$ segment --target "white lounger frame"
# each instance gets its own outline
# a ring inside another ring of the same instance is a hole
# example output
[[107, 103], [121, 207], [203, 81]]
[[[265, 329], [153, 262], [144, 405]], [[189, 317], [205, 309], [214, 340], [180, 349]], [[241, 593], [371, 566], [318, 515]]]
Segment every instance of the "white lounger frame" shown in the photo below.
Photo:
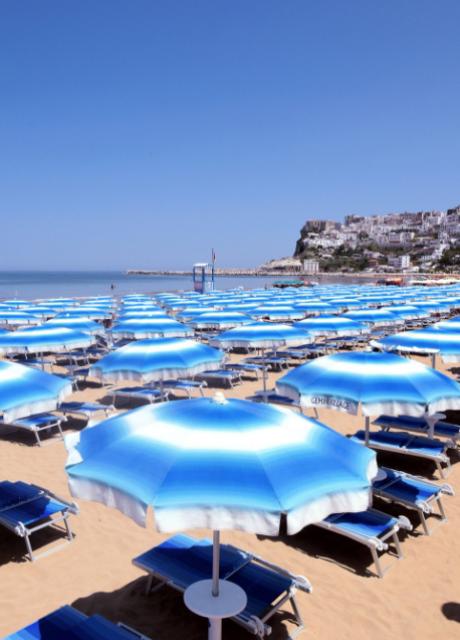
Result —
[[[35, 497], [28, 499], [14, 505], [15, 507], [25, 505], [33, 502], [36, 498], [46, 497], [54, 499], [67, 507], [67, 510], [58, 515], [53, 516], [41, 523], [34, 526], [27, 526], [20, 522], [14, 527], [8, 522], [2, 520], [2, 511], [8, 511], [7, 507], [0, 512], [0, 525], [6, 528], [24, 539], [27, 551], [27, 555], [32, 562], [39, 558], [47, 556], [65, 546], [73, 540], [73, 534], [68, 520], [71, 515], [76, 515], [80, 512], [77, 503], [70, 503], [57, 496], [51, 492], [43, 490], [43, 492]], [[66, 541], [54, 545], [51, 549], [38, 553], [34, 552], [31, 543], [30, 536], [34, 533], [48, 527], [65, 533]]]
[[[368, 547], [370, 551], [376, 570], [376, 575], [381, 579], [389, 569], [393, 563], [392, 563], [383, 568], [378, 553], [387, 551], [391, 553], [390, 546], [387, 541], [390, 537], [393, 541], [396, 551], [393, 555], [398, 559], [402, 559], [403, 555], [398, 536], [398, 530], [403, 529], [408, 531], [412, 531], [412, 526], [408, 519], [404, 516], [399, 516], [396, 520], [398, 521], [390, 530], [380, 537], [367, 537], [344, 529], [332, 522], [324, 521], [318, 522], [313, 525], [336, 533], [360, 543]], [[389, 517], [389, 515], [374, 509], [369, 510]]]
[[[305, 576], [292, 574], [281, 567], [265, 560], [258, 556], [247, 553], [247, 562], [241, 565], [236, 569], [235, 573], [248, 564], [253, 561], [290, 579], [295, 583], [291, 587], [288, 592], [281, 596], [262, 618], [254, 616], [247, 620], [238, 616], [230, 618], [254, 635], [256, 635], [261, 639], [271, 634], [272, 628], [267, 622], [286, 602], [290, 602], [295, 619], [296, 624], [296, 628], [294, 632], [287, 636], [287, 640], [293, 640], [304, 629], [305, 625], [300, 613], [295, 597], [295, 592], [299, 589], [307, 593], [311, 593], [313, 588], [310, 582]], [[171, 587], [183, 593], [184, 591], [183, 587], [155, 572], [134, 559], [133, 564], [148, 573], [148, 579], [145, 592], [148, 595], [166, 585]], [[242, 551], [231, 545], [226, 546]], [[231, 580], [231, 574], [225, 578]], [[156, 580], [157, 584], [152, 583]]]
[[[430, 535], [440, 524], [447, 521], [447, 517], [441, 499], [441, 494], [455, 496], [452, 486], [448, 484], [437, 485], [422, 478], [398, 471], [399, 475], [414, 479], [433, 486], [439, 490], [438, 494], [433, 496], [426, 501], [417, 501], [416, 503], [408, 501], [403, 498], [393, 496], [386, 491], [392, 484], [398, 482], [397, 478], [389, 482], [385, 487], [381, 488], [373, 487], [373, 494], [387, 502], [399, 504], [418, 513], [423, 530], [426, 535]], [[427, 520], [428, 515], [434, 515], [438, 516], [437, 524], [429, 528]], [[435, 510], [434, 505], [437, 505], [437, 511]]]

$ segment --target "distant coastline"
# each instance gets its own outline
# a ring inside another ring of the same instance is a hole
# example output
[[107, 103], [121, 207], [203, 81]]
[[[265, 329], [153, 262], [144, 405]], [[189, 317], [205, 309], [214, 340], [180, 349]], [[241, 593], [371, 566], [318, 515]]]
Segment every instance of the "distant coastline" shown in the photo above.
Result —
[[[390, 279], [399, 278], [406, 280], [413, 278], [417, 279], [422, 278], [439, 279], [447, 277], [459, 277], [459, 274], [436, 272], [435, 274], [431, 273], [383, 272], [371, 271], [373, 272], [318, 272], [313, 275], [299, 270], [269, 270], [254, 268], [241, 269], [237, 268], [225, 269], [220, 268], [215, 270], [216, 277], [256, 277], [271, 278], [275, 277], [280, 278], [286, 277], [291, 278], [300, 278], [308, 280], [320, 281], [325, 280], [343, 281], [352, 280], [362, 280], [375, 281], [381, 279]], [[192, 270], [156, 270], [130, 269], [125, 272], [127, 276], [154, 276], [175, 277], [192, 276]]]

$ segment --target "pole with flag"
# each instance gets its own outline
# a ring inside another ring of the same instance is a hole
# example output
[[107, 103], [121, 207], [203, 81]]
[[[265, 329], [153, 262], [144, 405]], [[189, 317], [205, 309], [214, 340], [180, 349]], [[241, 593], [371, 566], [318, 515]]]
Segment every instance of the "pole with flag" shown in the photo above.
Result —
[[215, 262], [216, 256], [214, 248], [212, 248], [211, 258], [212, 272], [212, 289], [214, 292], [215, 286]]

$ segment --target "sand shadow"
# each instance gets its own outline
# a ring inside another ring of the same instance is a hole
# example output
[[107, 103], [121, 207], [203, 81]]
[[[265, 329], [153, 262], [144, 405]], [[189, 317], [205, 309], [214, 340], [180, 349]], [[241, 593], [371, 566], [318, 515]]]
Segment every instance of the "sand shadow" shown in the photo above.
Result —
[[[97, 592], [77, 599], [71, 605], [86, 615], [99, 614], [115, 623], [121, 622], [141, 633], [156, 640], [170, 640], [174, 638], [187, 638], [187, 640], [201, 640], [207, 637], [207, 620], [189, 612], [183, 603], [183, 594], [167, 586], [146, 595], [145, 590], [148, 577], [140, 577], [135, 580], [111, 592]], [[294, 617], [288, 610], [289, 606], [285, 605], [288, 609], [282, 610], [269, 620], [272, 628], [271, 640], [288, 640]], [[235, 640], [247, 640], [252, 636], [246, 630], [230, 620], [223, 620], [223, 636]]]
[[456, 602], [449, 602], [443, 604], [441, 608], [442, 613], [448, 620], [460, 623], [460, 603]]
[[[0, 531], [0, 566], [8, 564], [11, 562], [18, 563], [31, 562], [27, 555], [27, 551], [24, 539], [7, 530], [2, 528]], [[30, 538], [33, 550], [38, 556], [45, 551], [47, 551], [46, 547], [49, 547], [51, 552], [53, 544], [64, 543], [66, 539], [64, 532], [55, 528], [47, 527], [44, 529], [33, 533]]]

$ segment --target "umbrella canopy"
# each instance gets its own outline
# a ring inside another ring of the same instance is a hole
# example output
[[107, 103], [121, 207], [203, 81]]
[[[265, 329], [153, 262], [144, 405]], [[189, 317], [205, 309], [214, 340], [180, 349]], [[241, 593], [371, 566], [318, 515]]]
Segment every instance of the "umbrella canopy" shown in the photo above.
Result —
[[37, 413], [55, 410], [60, 402], [67, 396], [72, 393], [72, 384], [70, 380], [19, 364], [0, 360], [0, 409], [3, 413], [3, 419], [6, 423]]
[[325, 335], [346, 336], [361, 335], [359, 334], [369, 333], [369, 329], [365, 324], [357, 322], [342, 316], [324, 315], [320, 315], [316, 317], [307, 319], [294, 324], [294, 326], [304, 330], [313, 335]]
[[137, 339], [152, 338], [167, 336], [172, 337], [180, 337], [193, 336], [193, 330], [185, 325], [170, 318], [131, 318], [120, 321], [112, 327], [112, 335], [117, 338]]
[[72, 494], [77, 497], [99, 501], [117, 508], [143, 526], [149, 505], [154, 508], [156, 528], [162, 532], [195, 528], [236, 529], [268, 535], [278, 535], [282, 515], [286, 514], [288, 533], [292, 534], [334, 512], [363, 510], [367, 508], [370, 498], [369, 484], [377, 471], [375, 453], [354, 443], [318, 422], [278, 407], [234, 399], [226, 401], [221, 394], [214, 399], [206, 398], [147, 406], [109, 419], [66, 439], [69, 455], [66, 469]]
[[309, 340], [309, 334], [304, 330], [287, 325], [281, 324], [261, 322], [256, 322], [234, 328], [219, 335], [211, 341], [211, 344], [223, 348], [249, 347], [267, 349], [265, 348], [277, 348], [283, 346], [294, 346], [303, 344]]
[[89, 319], [64, 315], [58, 315], [44, 323], [43, 327], [60, 327], [69, 328], [80, 332], [92, 334], [103, 334], [105, 331], [104, 327], [100, 324]]
[[435, 323], [431, 328], [440, 330], [445, 333], [449, 332], [458, 333], [460, 336], [460, 317], [456, 316], [456, 317], [446, 320]]
[[443, 361], [448, 362], [460, 362], [460, 335], [453, 332], [445, 332], [443, 329], [430, 327], [422, 330], [410, 331], [393, 334], [374, 342], [373, 345], [385, 351], [410, 352], [415, 353], [433, 354], [440, 353]]
[[15, 310], [8, 310], [2, 308], [0, 311], [0, 325], [21, 325], [36, 324], [40, 324], [41, 318], [27, 311], [21, 309]]
[[118, 382], [124, 380], [131, 380], [140, 381], [145, 383], [195, 375], [206, 370], [218, 369], [221, 365], [224, 355], [221, 351], [192, 340], [176, 338], [159, 338], [131, 343], [105, 356], [90, 368], [91, 375], [105, 382]]
[[325, 407], [356, 414], [360, 405], [364, 415], [369, 416], [379, 414], [420, 416], [450, 409], [460, 409], [460, 384], [441, 373], [416, 361], [391, 354], [371, 352], [351, 352], [324, 356], [290, 371], [276, 382], [277, 391], [299, 402], [304, 406]]
[[355, 321], [368, 323], [377, 326], [381, 325], [400, 324], [405, 323], [402, 317], [385, 309], [381, 309], [353, 310], [344, 314], [343, 316]]
[[222, 311], [212, 311], [210, 312], [202, 313], [193, 318], [189, 322], [190, 326], [199, 329], [229, 329], [241, 325], [253, 323], [253, 321], [250, 317], [242, 313]]
[[301, 310], [288, 305], [272, 304], [267, 304], [258, 307], [249, 311], [250, 315], [254, 318], [266, 318], [275, 321], [284, 321], [299, 320], [305, 317], [305, 313]]
[[0, 354], [19, 353], [29, 353], [60, 352], [72, 349], [85, 348], [95, 343], [94, 336], [64, 327], [53, 327], [42, 325], [41, 326], [22, 330], [5, 334], [0, 334]]

